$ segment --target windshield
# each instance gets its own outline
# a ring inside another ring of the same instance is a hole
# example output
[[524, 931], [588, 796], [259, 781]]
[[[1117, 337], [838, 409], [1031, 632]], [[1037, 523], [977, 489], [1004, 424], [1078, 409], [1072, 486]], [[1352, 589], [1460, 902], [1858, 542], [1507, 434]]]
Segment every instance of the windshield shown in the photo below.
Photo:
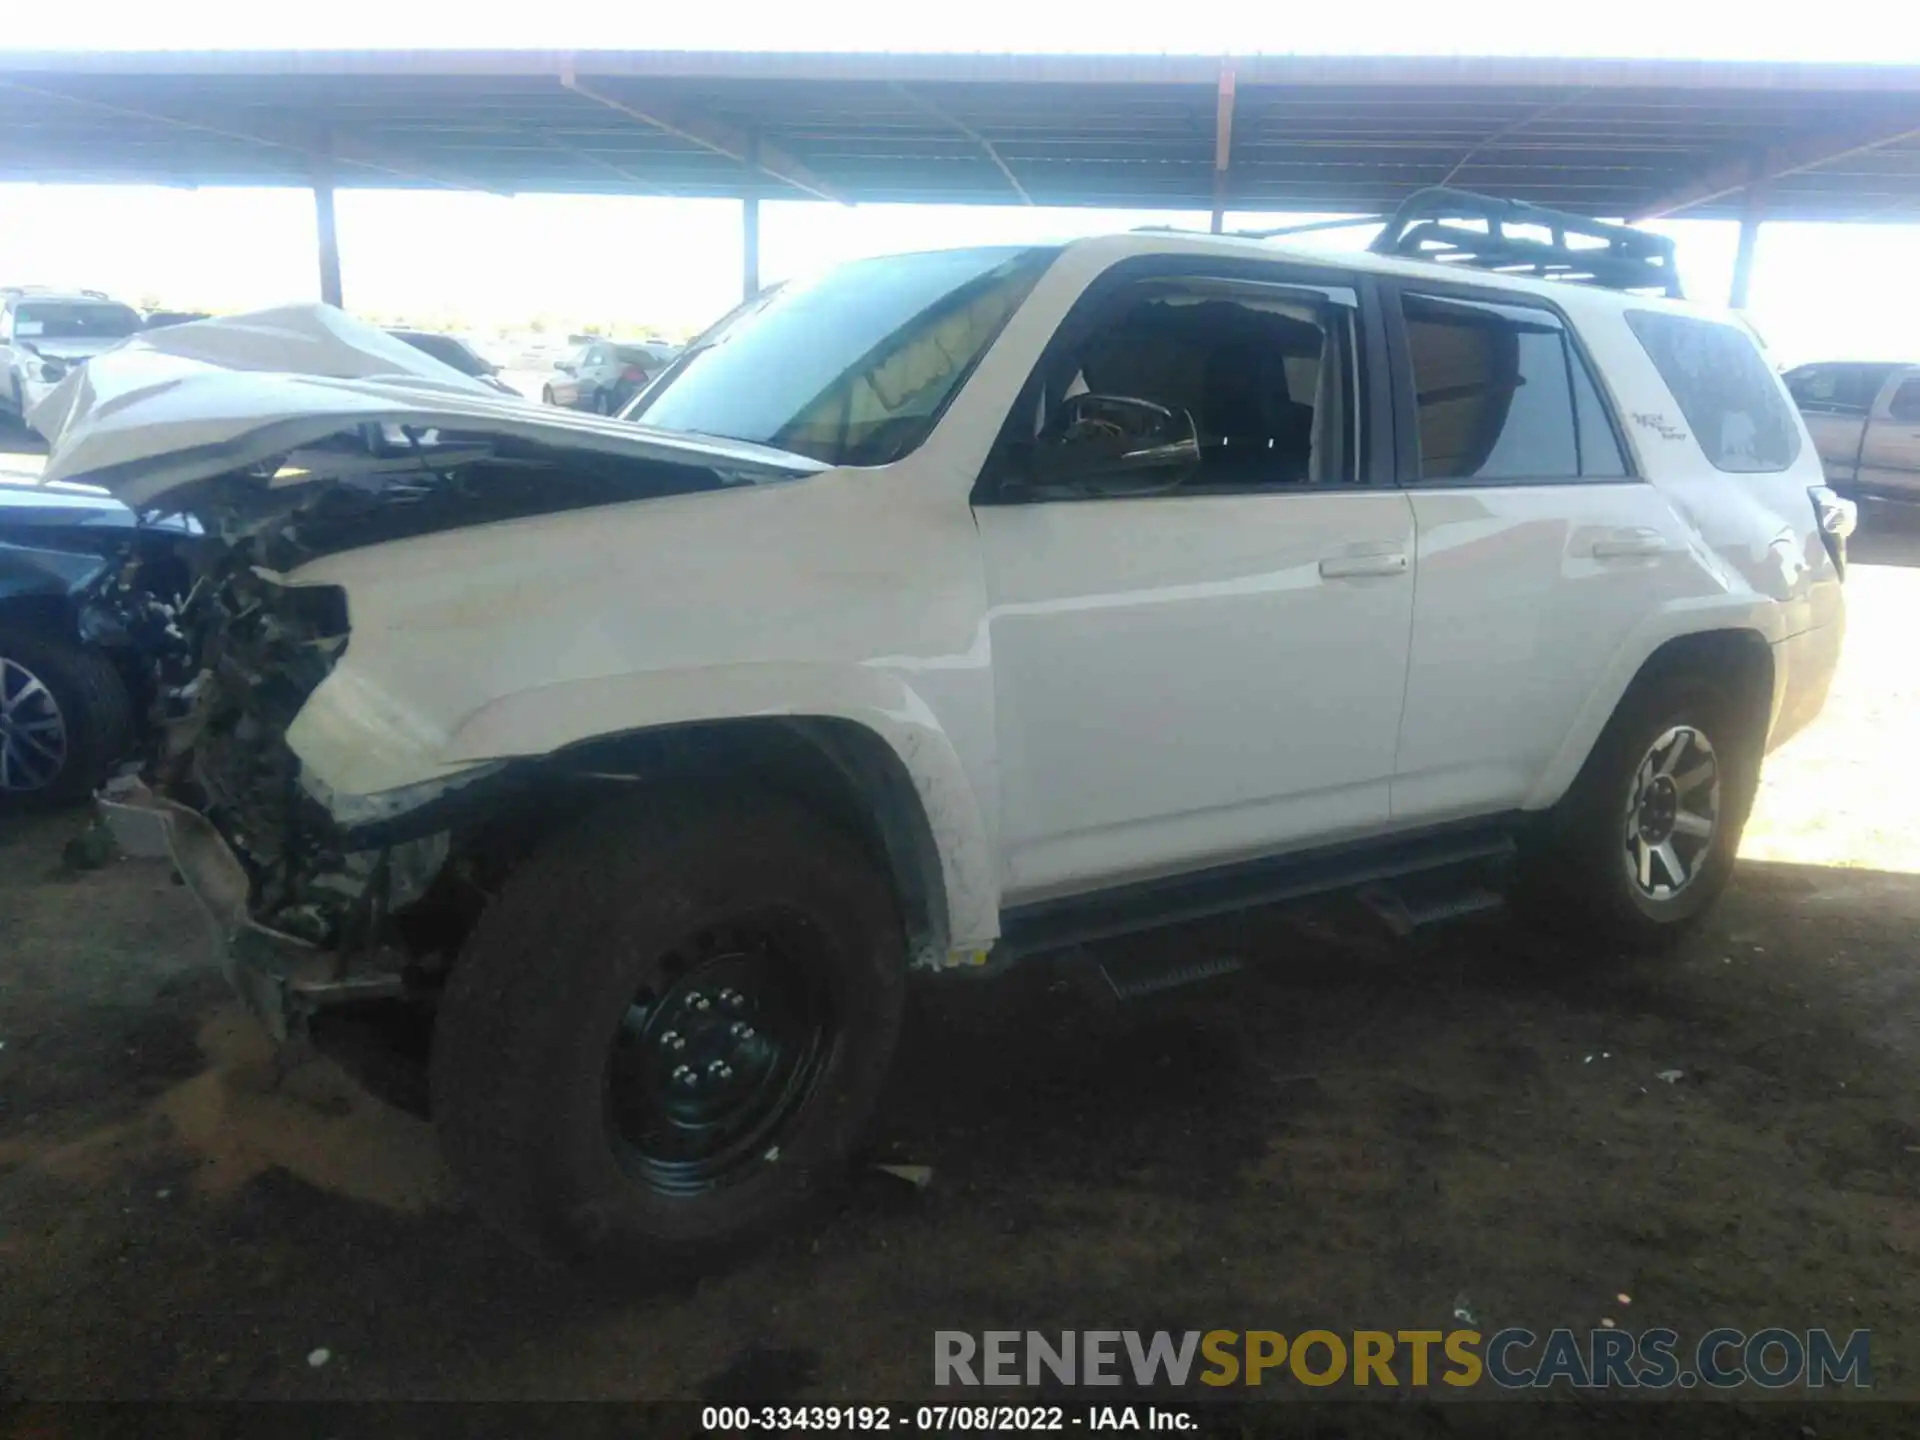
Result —
[[701, 337], [625, 417], [668, 430], [695, 432], [772, 445], [835, 464], [882, 464], [904, 455], [923, 441], [950, 398], [1058, 251], [1003, 247], [918, 254], [855, 262], [760, 295]]
[[14, 334], [21, 339], [88, 339], [115, 340], [131, 336], [143, 328], [140, 316], [129, 307], [111, 303], [57, 302], [20, 305], [15, 311]]

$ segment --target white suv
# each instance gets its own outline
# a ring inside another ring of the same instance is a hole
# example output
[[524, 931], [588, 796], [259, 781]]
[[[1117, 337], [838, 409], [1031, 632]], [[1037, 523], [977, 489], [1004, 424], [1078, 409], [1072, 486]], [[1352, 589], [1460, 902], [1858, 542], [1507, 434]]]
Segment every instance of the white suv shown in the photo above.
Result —
[[1612, 944], [1651, 947], [1682, 931], [1725, 886], [1764, 753], [1818, 712], [1840, 647], [1847, 503], [1835, 499], [1784, 389], [1742, 326], [1668, 298], [1496, 272], [1514, 266], [1663, 289], [1666, 273], [1621, 231], [1585, 223], [1589, 246], [1511, 238], [1514, 211], [1492, 205], [1479, 231], [1428, 219], [1389, 226], [1380, 253], [1325, 255], [1232, 238], [1137, 232], [1046, 248], [955, 250], [857, 262], [745, 306], [696, 344], [617, 421], [511, 404], [328, 311], [160, 334], [98, 362], [56, 436], [49, 475], [100, 480], [134, 505], [193, 509], [216, 537], [180, 623], [206, 659], [144, 796], [124, 785], [107, 808], [132, 845], [156, 828], [219, 923], [235, 983], [278, 1030], [333, 1000], [404, 995], [437, 1008], [432, 1100], [450, 1157], [491, 1216], [552, 1250], [615, 1257], [701, 1256], [774, 1226], [836, 1173], [886, 1079], [909, 969], [967, 969], [1175, 918], [1351, 887], [1402, 928], [1470, 909], [1504, 889]]
[[139, 312], [96, 291], [65, 292], [34, 287], [0, 287], [0, 414], [10, 412], [26, 422], [37, 403], [63, 379], [94, 356], [139, 332], [144, 324]]

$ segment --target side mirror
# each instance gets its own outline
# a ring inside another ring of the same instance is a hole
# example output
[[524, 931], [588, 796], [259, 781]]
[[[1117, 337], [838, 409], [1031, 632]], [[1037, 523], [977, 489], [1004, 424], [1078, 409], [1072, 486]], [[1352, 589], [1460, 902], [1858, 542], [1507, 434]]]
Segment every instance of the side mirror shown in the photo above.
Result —
[[1066, 400], [1035, 446], [1032, 480], [1037, 488], [1068, 487], [1077, 493], [1120, 494], [1172, 489], [1185, 481], [1202, 460], [1197, 430], [1190, 413], [1134, 396], [1080, 394]]
[[577, 365], [571, 360], [560, 360], [555, 362], [555, 368], [558, 372], [571, 375], [577, 373]]

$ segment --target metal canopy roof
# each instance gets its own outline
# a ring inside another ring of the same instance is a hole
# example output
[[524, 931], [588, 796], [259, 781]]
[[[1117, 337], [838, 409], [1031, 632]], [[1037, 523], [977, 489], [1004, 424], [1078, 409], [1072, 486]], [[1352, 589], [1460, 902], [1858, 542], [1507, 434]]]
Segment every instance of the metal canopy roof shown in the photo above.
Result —
[[1463, 58], [722, 54], [674, 52], [440, 52], [0, 53], [0, 180], [309, 185], [317, 171], [346, 186], [887, 201], [1380, 212], [1422, 186], [1445, 183], [1598, 215], [1739, 215], [1749, 181], [1763, 179], [1770, 219], [1920, 221], [1920, 66]]

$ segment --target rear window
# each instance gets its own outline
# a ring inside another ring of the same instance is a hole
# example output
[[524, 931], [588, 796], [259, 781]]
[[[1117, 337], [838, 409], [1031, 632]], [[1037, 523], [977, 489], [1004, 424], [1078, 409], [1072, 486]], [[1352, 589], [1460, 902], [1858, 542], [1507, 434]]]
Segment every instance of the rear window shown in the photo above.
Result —
[[1628, 312], [1625, 318], [1662, 377], [1711, 465], [1726, 473], [1770, 473], [1785, 470], [1799, 457], [1801, 431], [1779, 382], [1749, 336], [1729, 325], [1673, 313], [1637, 310]]
[[1558, 319], [1548, 311], [1412, 294], [1403, 297], [1406, 332], [1412, 362], [1422, 480], [1508, 481], [1622, 477], [1627, 469], [1601, 399]]

